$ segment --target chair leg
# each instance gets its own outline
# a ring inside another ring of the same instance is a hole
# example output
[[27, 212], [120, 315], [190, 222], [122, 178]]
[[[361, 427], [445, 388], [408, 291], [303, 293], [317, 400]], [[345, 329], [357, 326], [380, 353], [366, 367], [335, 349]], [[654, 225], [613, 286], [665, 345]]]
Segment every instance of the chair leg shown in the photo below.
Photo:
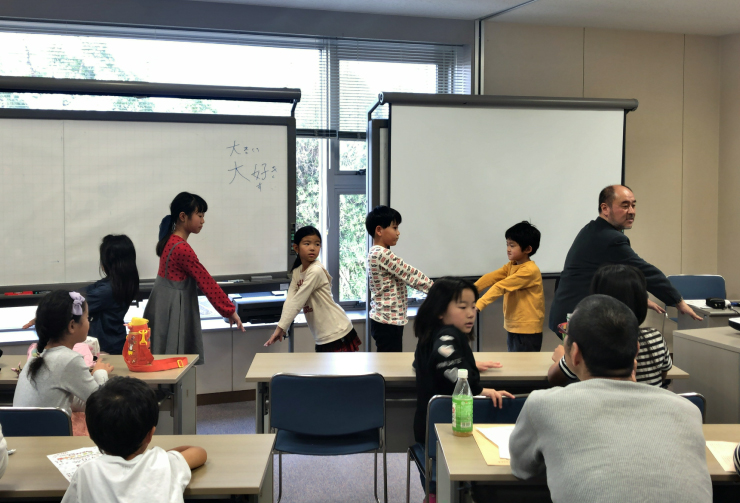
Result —
[[430, 483], [431, 478], [430, 476], [432, 463], [431, 459], [427, 457], [425, 461], [425, 494], [424, 503], [429, 503], [429, 499]]
[[378, 454], [375, 450], [374, 457], [374, 492], [376, 503], [380, 503], [379, 501], [378, 494], [377, 473], [378, 458]]
[[279, 483], [279, 490], [277, 503], [280, 503], [282, 496], [282, 454], [280, 451], [278, 454], [278, 461]]
[[410, 449], [408, 449], [407, 452], [407, 470], [406, 491], [406, 503], [410, 503], [410, 453]]
[[384, 487], [384, 503], [388, 503], [388, 497], [387, 474], [387, 466], [386, 447], [384, 442], [383, 449], [383, 465]]

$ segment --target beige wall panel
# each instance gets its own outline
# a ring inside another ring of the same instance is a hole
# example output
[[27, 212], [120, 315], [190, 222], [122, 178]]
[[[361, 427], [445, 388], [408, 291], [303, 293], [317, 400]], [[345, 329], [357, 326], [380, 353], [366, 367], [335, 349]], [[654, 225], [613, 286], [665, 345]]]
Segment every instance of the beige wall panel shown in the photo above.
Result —
[[583, 28], [554, 27], [488, 22], [484, 24], [485, 43], [484, 48], [484, 94], [527, 96], [575, 97], [583, 97]]
[[585, 32], [584, 75], [584, 97], [634, 98], [639, 100], [639, 109], [627, 115], [626, 162], [626, 183], [632, 187], [638, 201], [638, 211], [634, 229], [627, 232], [633, 247], [640, 256], [659, 267], [667, 274], [679, 273], [681, 268], [682, 126], [683, 94], [683, 35], [645, 33], [587, 28]]
[[685, 274], [717, 274], [718, 191], [720, 88], [720, 46], [718, 37], [694, 36], [686, 35], [685, 40], [683, 163], [682, 236], [681, 272]]
[[740, 233], [740, 64], [740, 34], [721, 38], [721, 90], [719, 196], [718, 263], [718, 272], [727, 280], [727, 293], [729, 298], [736, 299], [740, 298]]

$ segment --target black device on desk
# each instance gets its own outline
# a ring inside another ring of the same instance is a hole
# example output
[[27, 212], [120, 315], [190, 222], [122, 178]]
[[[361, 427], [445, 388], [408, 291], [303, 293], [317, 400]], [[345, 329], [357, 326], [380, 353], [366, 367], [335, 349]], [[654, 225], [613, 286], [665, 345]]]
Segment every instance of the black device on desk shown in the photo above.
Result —
[[719, 298], [707, 298], [705, 302], [707, 306], [713, 309], [718, 309], [722, 310], [728, 308], [730, 303], [727, 303], [725, 299]]
[[245, 294], [241, 297], [233, 300], [238, 314], [243, 323], [260, 324], [269, 324], [278, 322], [281, 317], [285, 296], [281, 295], [274, 296], [268, 292], [264, 293]]

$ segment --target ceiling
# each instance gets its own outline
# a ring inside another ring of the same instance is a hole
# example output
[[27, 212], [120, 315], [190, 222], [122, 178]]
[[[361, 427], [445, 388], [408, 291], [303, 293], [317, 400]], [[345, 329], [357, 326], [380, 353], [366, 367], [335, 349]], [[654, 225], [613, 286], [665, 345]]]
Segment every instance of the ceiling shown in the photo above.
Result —
[[[536, 0], [494, 18], [499, 22], [505, 22], [652, 31], [719, 36], [740, 33], [740, 0]], [[215, 1], [254, 5], [351, 12], [475, 20], [516, 6], [528, 0], [197, 0], [202, 1]]]

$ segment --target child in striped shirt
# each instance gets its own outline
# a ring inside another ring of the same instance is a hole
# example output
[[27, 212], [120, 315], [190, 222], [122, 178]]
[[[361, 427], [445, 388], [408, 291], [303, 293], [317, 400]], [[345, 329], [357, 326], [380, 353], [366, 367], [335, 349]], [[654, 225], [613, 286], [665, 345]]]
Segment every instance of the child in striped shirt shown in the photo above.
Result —
[[[648, 297], [645, 277], [639, 269], [627, 265], [617, 264], [615, 265], [605, 265], [598, 269], [591, 283], [591, 294], [602, 294], [611, 296], [627, 305], [634, 313], [640, 325], [646, 319]], [[656, 329], [649, 327], [641, 328], [638, 338], [639, 350], [637, 356], [636, 381], [657, 386], [662, 386], [666, 374], [672, 367], [672, 361], [662, 334]], [[553, 355], [553, 364], [548, 373], [548, 380], [555, 385], [562, 385], [577, 380], [577, 376], [568, 368], [563, 355], [563, 346], [558, 346]]]
[[420, 271], [405, 263], [402, 259], [391, 252], [390, 247], [396, 245], [400, 235], [399, 227], [402, 219], [399, 212], [387, 206], [378, 206], [368, 213], [366, 220], [366, 229], [373, 238], [373, 244], [368, 253], [368, 271], [371, 296], [370, 316], [370, 333], [375, 341], [378, 352], [401, 352], [404, 327], [407, 323], [407, 309], [408, 305], [406, 285], [427, 294], [432, 285], [432, 281]]

